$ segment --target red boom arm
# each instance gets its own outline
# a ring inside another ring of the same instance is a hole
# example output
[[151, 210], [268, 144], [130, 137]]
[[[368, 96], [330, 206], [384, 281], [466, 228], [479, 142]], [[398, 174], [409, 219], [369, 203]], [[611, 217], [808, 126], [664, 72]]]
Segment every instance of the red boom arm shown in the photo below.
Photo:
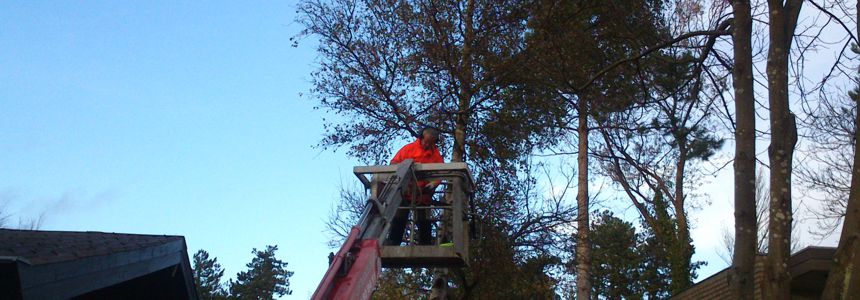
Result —
[[[370, 298], [375, 288], [381, 269], [379, 243], [377, 239], [357, 240], [361, 229], [355, 225], [351, 230], [349, 236], [332, 261], [326, 273], [311, 299], [315, 300], [344, 299], [366, 300]], [[337, 275], [342, 270], [346, 270], [346, 276]]]

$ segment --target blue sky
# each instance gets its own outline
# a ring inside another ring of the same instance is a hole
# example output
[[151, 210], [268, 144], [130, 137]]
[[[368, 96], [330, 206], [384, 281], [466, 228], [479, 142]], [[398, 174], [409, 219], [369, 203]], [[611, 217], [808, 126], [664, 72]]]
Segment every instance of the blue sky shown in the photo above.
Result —
[[311, 39], [294, 49], [289, 40], [300, 28], [294, 22], [294, 3], [274, 2], [243, 3], [75, 1], [64, 2], [4, 1], [0, 3], [0, 204], [5, 203], [7, 212], [26, 219], [45, 213], [42, 230], [76, 230], [185, 235], [191, 254], [202, 247], [218, 257], [230, 275], [242, 270], [251, 257], [250, 249], [276, 243], [280, 248], [279, 255], [296, 274], [292, 280], [295, 297], [304, 298], [312, 291], [328, 264], [323, 224], [341, 180], [352, 180], [350, 172], [355, 163], [342, 154], [312, 148], [322, 134], [322, 112], [314, 111], [312, 100], [306, 97], [315, 54]]
[[[43, 229], [184, 235], [191, 254], [202, 247], [218, 258], [231, 277], [251, 259], [251, 248], [274, 244], [280, 245], [279, 255], [296, 274], [291, 280], [295, 298], [308, 298], [327, 267], [324, 223], [341, 182], [352, 182], [351, 168], [358, 163], [342, 154], [312, 148], [322, 135], [322, 117], [337, 118], [312, 109], [315, 101], [308, 96], [315, 56], [313, 40], [306, 39], [295, 49], [289, 39], [300, 31], [293, 2], [224, 2], [216, 3], [161, 1], [118, 2], [96, 1], [0, 1], [0, 205], [6, 212], [25, 219], [44, 214]], [[731, 226], [731, 172], [728, 168], [702, 185], [702, 192], [710, 196], [711, 204], [693, 213], [693, 237], [697, 247], [696, 259], [711, 262], [699, 272], [701, 280], [726, 266], [714, 252], [719, 248], [721, 226]]]

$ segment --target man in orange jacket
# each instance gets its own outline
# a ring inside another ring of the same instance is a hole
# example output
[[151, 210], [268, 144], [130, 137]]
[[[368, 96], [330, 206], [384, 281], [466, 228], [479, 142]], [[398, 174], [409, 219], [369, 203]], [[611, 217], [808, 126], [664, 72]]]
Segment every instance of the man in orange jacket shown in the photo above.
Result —
[[[421, 136], [415, 141], [402, 147], [396, 154], [390, 164], [397, 164], [407, 159], [412, 159], [416, 163], [443, 163], [443, 159], [436, 145], [439, 139], [439, 131], [433, 128], [428, 127], [421, 130]], [[417, 188], [421, 191], [420, 195], [413, 195], [411, 190], [404, 192], [404, 197], [403, 206], [407, 206], [414, 202], [418, 205], [429, 205], [436, 187], [441, 183], [438, 180], [432, 181], [421, 180], [417, 182]], [[399, 245], [402, 241], [403, 236], [410, 211], [404, 209], [398, 211], [393, 219], [389, 234], [387, 245]], [[418, 228], [418, 241], [420, 245], [430, 245], [432, 242], [431, 223], [428, 219], [427, 210], [423, 209], [416, 212], [416, 224]]]

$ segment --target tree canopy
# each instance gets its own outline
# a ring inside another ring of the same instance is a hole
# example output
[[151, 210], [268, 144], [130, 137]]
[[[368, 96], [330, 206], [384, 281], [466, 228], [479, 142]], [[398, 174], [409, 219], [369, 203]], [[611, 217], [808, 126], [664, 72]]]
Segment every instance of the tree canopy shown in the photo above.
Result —
[[225, 271], [217, 261], [215, 257], [210, 257], [208, 252], [202, 249], [195, 253], [193, 260], [193, 275], [198, 297], [202, 299], [242, 299], [267, 300], [291, 294], [289, 278], [295, 273], [287, 270], [287, 264], [276, 257], [275, 253], [279, 248], [275, 245], [269, 245], [263, 250], [252, 249], [253, 260], [247, 264], [248, 270], [237, 273], [235, 279], [225, 283], [221, 281]]
[[[443, 156], [469, 164], [478, 186], [472, 208], [483, 230], [473, 245], [468, 269], [452, 270], [450, 281], [461, 299], [529, 298], [666, 298], [691, 286], [703, 262], [693, 261], [693, 210], [708, 205], [708, 196], [698, 193], [702, 180], [730, 166], [734, 172], [735, 233], [730, 286], [737, 298], [752, 295], [757, 236], [755, 170], [763, 163], [771, 170], [771, 186], [780, 189], [767, 196], [769, 234], [768, 295], [786, 296], [789, 283], [784, 263], [790, 252], [794, 155], [797, 136], [796, 106], [789, 101], [789, 73], [796, 73], [801, 103], [811, 103], [803, 86], [803, 55], [821, 40], [794, 32], [801, 21], [805, 30], [830, 25], [797, 19], [801, 1], [735, 1], [711, 3], [692, 0], [664, 1], [448, 0], [306, 0], [299, 2], [297, 22], [305, 29], [294, 38], [297, 46], [312, 37], [319, 57], [312, 79], [311, 99], [318, 108], [339, 117], [336, 121], [324, 120], [326, 130], [317, 147], [339, 150], [367, 164], [384, 164], [397, 147], [428, 125], [443, 132]], [[845, 203], [821, 215], [842, 218], [854, 187], [848, 180], [852, 164], [842, 163], [837, 176], [807, 164], [800, 168], [809, 187], [826, 189]], [[429, 289], [426, 270], [386, 270], [376, 297], [423, 297]], [[346, 189], [329, 223], [335, 242], [358, 217], [361, 193]], [[833, 130], [816, 139], [839, 145], [842, 150], [857, 146], [851, 130]], [[840, 115], [839, 129], [853, 129], [855, 106], [837, 105], [816, 113]], [[623, 220], [608, 212], [594, 214], [593, 205], [598, 202], [635, 209], [635, 220]], [[840, 5], [814, 5], [824, 16], [847, 29], [845, 21], [831, 12]], [[757, 138], [772, 141], [767, 164], [756, 149]], [[831, 123], [812, 120], [808, 128], [819, 133]], [[762, 97], [754, 88], [767, 88], [767, 107]], [[764, 130], [755, 127], [766, 115], [769, 126]], [[847, 151], [830, 157], [848, 159]], [[756, 74], [756, 67], [766, 69], [768, 74]], [[835, 176], [840, 180], [832, 185], [825, 184]], [[753, 23], [760, 16], [768, 22]]]

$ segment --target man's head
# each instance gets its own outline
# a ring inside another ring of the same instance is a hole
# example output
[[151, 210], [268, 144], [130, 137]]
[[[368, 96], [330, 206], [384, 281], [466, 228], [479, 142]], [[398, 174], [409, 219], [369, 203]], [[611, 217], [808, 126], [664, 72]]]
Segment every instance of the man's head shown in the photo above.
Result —
[[430, 127], [425, 127], [421, 132], [420, 142], [422, 147], [429, 150], [435, 146], [439, 139], [439, 131], [434, 128]]

